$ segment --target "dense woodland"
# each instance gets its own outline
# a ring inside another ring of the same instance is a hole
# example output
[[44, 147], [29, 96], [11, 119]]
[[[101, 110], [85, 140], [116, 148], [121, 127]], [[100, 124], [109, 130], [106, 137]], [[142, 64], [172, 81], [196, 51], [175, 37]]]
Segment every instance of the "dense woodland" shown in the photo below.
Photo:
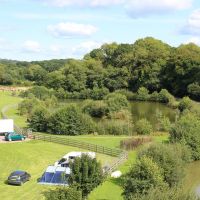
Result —
[[149, 37], [137, 40], [134, 44], [119, 44], [115, 43], [109, 44], [105, 44], [98, 49], [94, 49], [81, 60], [70, 59], [62, 60], [58, 60], [26, 62], [3, 60], [0, 61], [0, 85], [41, 85], [48, 88], [52, 88], [57, 91], [57, 96], [61, 98], [80, 98], [85, 99], [90, 98], [97, 99], [101, 99], [110, 92], [118, 90], [127, 90], [135, 92], [141, 87], [147, 88], [151, 93], [162, 89], [166, 89], [176, 97], [190, 96], [193, 100], [200, 100], [200, 48], [194, 44], [181, 45], [176, 48], [169, 45], [159, 40]]

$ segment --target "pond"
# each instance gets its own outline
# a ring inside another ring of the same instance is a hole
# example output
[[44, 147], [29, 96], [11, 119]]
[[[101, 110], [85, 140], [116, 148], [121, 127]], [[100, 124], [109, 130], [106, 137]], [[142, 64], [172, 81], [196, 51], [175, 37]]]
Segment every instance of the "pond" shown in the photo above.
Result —
[[[176, 117], [176, 112], [175, 110], [170, 108], [163, 104], [155, 102], [151, 102], [135, 101], [130, 101], [131, 111], [133, 117], [133, 121], [134, 123], [140, 119], [145, 118], [149, 121], [150, 121], [154, 128], [156, 126], [157, 120], [157, 115], [158, 113], [162, 113], [162, 115], [168, 117], [171, 122], [174, 122]], [[69, 103], [75, 103], [81, 105], [83, 102], [83, 100], [66, 100], [64, 103], [64, 104]], [[98, 119], [97, 121], [99, 121]]]
[[171, 122], [174, 122], [176, 117], [176, 111], [170, 108], [163, 104], [154, 102], [144, 102], [132, 101], [130, 102], [131, 106], [131, 110], [134, 122], [138, 121], [140, 119], [145, 118], [149, 121], [150, 121], [153, 126], [155, 126], [157, 122], [157, 117], [158, 113], [162, 113], [162, 115], [168, 117]]

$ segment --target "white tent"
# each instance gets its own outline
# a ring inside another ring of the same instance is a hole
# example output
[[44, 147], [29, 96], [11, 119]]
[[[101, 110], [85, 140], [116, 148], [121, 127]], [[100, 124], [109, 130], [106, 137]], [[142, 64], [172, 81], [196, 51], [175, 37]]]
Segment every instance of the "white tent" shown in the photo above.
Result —
[[1, 119], [0, 122], [0, 133], [11, 132], [15, 131], [14, 130], [14, 123], [12, 119]]

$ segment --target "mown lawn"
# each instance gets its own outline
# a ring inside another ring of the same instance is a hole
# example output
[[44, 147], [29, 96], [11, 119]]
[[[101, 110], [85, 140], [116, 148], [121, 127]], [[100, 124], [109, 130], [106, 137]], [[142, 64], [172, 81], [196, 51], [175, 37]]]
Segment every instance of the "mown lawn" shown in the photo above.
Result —
[[[36, 141], [28, 141], [30, 142], [16, 143], [12, 143], [0, 144], [1, 159], [0, 162], [0, 199], [7, 200], [25, 200], [23, 199], [32, 200], [40, 200], [44, 199], [42, 192], [48, 189], [52, 186], [45, 186], [37, 184], [37, 180], [42, 174], [48, 165], [52, 164], [62, 156], [67, 153], [71, 151], [81, 151], [79, 149], [72, 147], [56, 144], [44, 142]], [[28, 171], [32, 176], [31, 180], [27, 183], [22, 186], [15, 186], [7, 185], [5, 182], [10, 172], [17, 169], [24, 170]], [[97, 154], [97, 159], [100, 160], [104, 164], [113, 160], [113, 157], [108, 156], [100, 154]]]

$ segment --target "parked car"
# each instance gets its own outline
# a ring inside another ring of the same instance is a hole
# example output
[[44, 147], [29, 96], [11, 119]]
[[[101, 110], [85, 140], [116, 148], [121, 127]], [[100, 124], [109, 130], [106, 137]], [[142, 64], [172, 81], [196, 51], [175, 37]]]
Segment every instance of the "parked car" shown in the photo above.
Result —
[[30, 174], [24, 171], [18, 171], [20, 170], [16, 171], [15, 171], [11, 173], [7, 180], [8, 184], [17, 185], [22, 185], [26, 182], [30, 180], [31, 176]]
[[5, 136], [5, 140], [8, 141], [12, 141], [25, 140], [26, 137], [24, 135], [15, 133], [16, 132], [9, 132], [11, 133], [6, 133]]

